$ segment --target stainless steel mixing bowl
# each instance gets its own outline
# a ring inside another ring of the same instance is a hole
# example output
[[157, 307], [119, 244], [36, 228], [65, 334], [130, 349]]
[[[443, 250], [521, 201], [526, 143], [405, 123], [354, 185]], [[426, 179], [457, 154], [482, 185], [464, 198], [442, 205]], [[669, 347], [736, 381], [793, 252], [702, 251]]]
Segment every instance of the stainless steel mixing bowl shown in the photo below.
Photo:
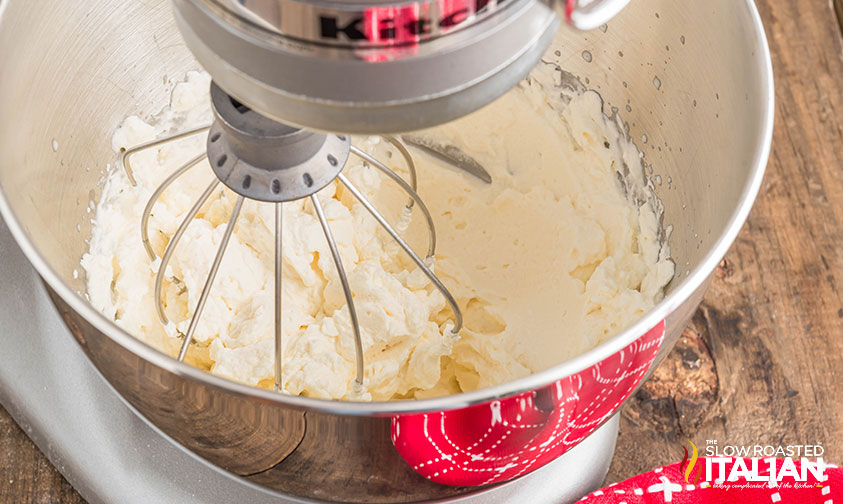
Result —
[[[531, 376], [486, 390], [428, 400], [384, 403], [348, 403], [285, 396], [233, 383], [184, 365], [132, 338], [86, 303], [79, 263], [91, 230], [91, 207], [99, 195], [107, 161], [115, 158], [108, 139], [128, 111], [151, 114], [165, 106], [172, 83], [197, 66], [175, 28], [168, 0], [103, 0], [95, 3], [66, 0], [3, 0], [0, 11], [0, 209], [13, 234], [45, 282], [65, 322], [96, 367], [123, 397], [158, 428], [205, 459], [258, 483], [293, 496], [360, 502], [416, 501], [476, 491], [458, 484], [472, 479], [443, 480], [441, 475], [424, 474], [442, 485], [425, 479], [408, 463], [424, 451], [415, 451], [412, 432], [430, 417], [474, 421], [524, 398], [536, 404], [535, 414], [560, 419], [563, 399], [566, 415], [583, 413], [589, 406], [576, 398], [589, 388], [604, 411], [579, 427], [572, 444], [588, 434], [619, 406], [674, 343], [700, 301], [713, 271], [738, 233], [758, 191], [769, 151], [773, 119], [773, 86], [768, 47], [752, 0], [636, 0], [604, 29], [586, 33], [561, 30], [544, 60], [557, 63], [603, 94], [607, 111], [617, 106], [653, 171], [656, 191], [665, 205], [664, 225], [672, 227], [671, 250], [678, 269], [663, 301], [629, 329], [581, 356]], [[619, 382], [606, 381], [601, 373], [630, 357], [630, 351], [642, 363], [636, 373], [619, 372]], [[543, 456], [550, 459], [569, 448], [563, 445]]]

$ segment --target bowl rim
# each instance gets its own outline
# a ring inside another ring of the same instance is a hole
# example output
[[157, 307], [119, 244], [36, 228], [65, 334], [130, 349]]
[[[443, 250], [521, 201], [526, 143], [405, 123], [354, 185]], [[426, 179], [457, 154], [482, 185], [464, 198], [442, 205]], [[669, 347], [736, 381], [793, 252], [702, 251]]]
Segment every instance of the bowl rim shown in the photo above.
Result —
[[[387, 416], [459, 409], [538, 389], [565, 377], [575, 374], [609, 357], [632, 343], [665, 319], [699, 288], [703, 285], [732, 244], [744, 224], [759, 191], [770, 153], [773, 133], [775, 100], [772, 64], [766, 34], [757, 8], [752, 0], [744, 0], [744, 6], [748, 12], [758, 50], [754, 58], [763, 84], [758, 91], [763, 107], [760, 129], [757, 133], [752, 169], [742, 189], [738, 205], [731, 215], [724, 231], [700, 263], [677, 287], [652, 309], [617, 335], [589, 350], [548, 369], [502, 384], [470, 392], [432, 398], [366, 402], [346, 401], [312, 398], [282, 394], [225, 379], [176, 360], [137, 339], [108, 319], [66, 284], [35, 247], [17, 219], [1, 186], [0, 188], [0, 212], [17, 243], [42, 279], [65, 303], [94, 327], [122, 347], [156, 366], [181, 377], [197, 381], [204, 385], [227, 393], [282, 405], [290, 408], [310, 410], [322, 413], [355, 416]], [[0, 1], [0, 19], [5, 9]]]

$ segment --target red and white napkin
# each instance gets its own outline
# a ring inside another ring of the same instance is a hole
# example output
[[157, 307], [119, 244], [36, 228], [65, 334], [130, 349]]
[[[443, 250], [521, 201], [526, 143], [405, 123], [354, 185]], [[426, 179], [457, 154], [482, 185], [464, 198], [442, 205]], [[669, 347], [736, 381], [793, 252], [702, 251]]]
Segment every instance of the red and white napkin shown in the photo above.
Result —
[[[775, 487], [770, 487], [769, 482], [749, 482], [742, 478], [732, 481], [699, 482], [695, 485], [686, 482], [684, 474], [679, 463], [657, 468], [650, 472], [639, 475], [620, 483], [616, 483], [583, 497], [580, 502], [591, 504], [659, 504], [668, 502], [678, 504], [701, 503], [734, 504], [791, 504], [843, 504], [843, 470], [827, 463], [821, 482], [808, 470], [804, 482], [786, 475]], [[758, 470], [759, 474], [769, 474], [769, 463], [761, 463]], [[781, 470], [784, 459], [777, 459], [777, 472]], [[726, 472], [731, 470], [733, 463], [725, 463]], [[796, 468], [801, 470], [800, 461], [794, 461]], [[743, 459], [748, 468], [751, 464], [749, 459]], [[705, 464], [704, 456], [698, 462]]]

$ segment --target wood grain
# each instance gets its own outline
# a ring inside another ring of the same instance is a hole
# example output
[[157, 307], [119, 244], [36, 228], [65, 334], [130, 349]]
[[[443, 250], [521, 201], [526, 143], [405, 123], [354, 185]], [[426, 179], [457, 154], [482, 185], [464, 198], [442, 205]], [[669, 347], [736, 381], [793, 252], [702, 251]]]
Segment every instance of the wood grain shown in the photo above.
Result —
[[0, 503], [19, 504], [84, 504], [84, 500], [50, 463], [13, 420], [6, 410], [0, 407]]
[[[658, 465], [680, 461], [684, 444], [716, 438], [721, 444], [786, 443], [823, 443], [828, 461], [843, 463], [843, 328], [843, 153], [843, 41], [838, 13], [843, 13], [843, 0], [815, 0], [804, 2], [781, 0], [757, 0], [771, 45], [776, 80], [777, 116], [772, 156], [762, 190], [748, 222], [718, 271], [708, 295], [679, 344], [622, 414], [620, 440], [607, 481], [620, 481]], [[0, 503], [77, 503], [84, 502], [6, 414], [0, 408]]]

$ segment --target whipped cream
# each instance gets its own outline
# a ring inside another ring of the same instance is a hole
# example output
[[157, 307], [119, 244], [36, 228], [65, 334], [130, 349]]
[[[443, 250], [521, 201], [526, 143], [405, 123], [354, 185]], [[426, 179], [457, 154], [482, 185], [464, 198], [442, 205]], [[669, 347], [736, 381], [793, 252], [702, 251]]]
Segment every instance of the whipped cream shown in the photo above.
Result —
[[[382, 400], [431, 396], [478, 389], [515, 379], [560, 363], [613, 336], [655, 305], [674, 273], [668, 247], [661, 237], [660, 215], [642, 169], [638, 151], [614, 121], [603, 114], [601, 97], [593, 92], [560, 87], [560, 74], [551, 67], [540, 67], [526, 81], [494, 103], [466, 117], [422, 134], [457, 146], [483, 164], [494, 180], [489, 185], [412, 149], [419, 177], [419, 193], [433, 213], [438, 241], [434, 270], [454, 295], [465, 316], [465, 326], [456, 339], [449, 334], [454, 318], [440, 293], [348, 191], [334, 182], [318, 193], [333, 232], [354, 296], [364, 346], [365, 392], [361, 395], [354, 392], [355, 360], [353, 333], [338, 275], [320, 225], [308, 199], [284, 204], [282, 306], [284, 391], [319, 398]], [[205, 135], [198, 135], [134, 155], [132, 162], [136, 187], [119, 168], [108, 176], [97, 210], [89, 251], [83, 259], [90, 302], [128, 332], [170, 356], [177, 353], [230, 216], [237, 195], [220, 184], [188, 228], [165, 272], [164, 301], [171, 324], [164, 328], [157, 317], [153, 299], [154, 278], [161, 261], [150, 261], [140, 241], [141, 213], [153, 191], [165, 177], [204, 149]], [[188, 363], [233, 380], [269, 389], [274, 381], [274, 206], [246, 200], [187, 355]], [[116, 151], [211, 121], [208, 74], [192, 72], [173, 91], [170, 106], [150, 122], [130, 115], [113, 135], [112, 144]], [[163, 194], [152, 211], [148, 229], [153, 248], [159, 257], [191, 206], [214, 177], [206, 160], [179, 177]], [[352, 155], [343, 171], [394, 224], [400, 221], [407, 198], [393, 182]], [[380, 137], [355, 138], [351, 141], [404, 176], [403, 158]], [[427, 229], [417, 209], [404, 235], [420, 256], [426, 251]]]

